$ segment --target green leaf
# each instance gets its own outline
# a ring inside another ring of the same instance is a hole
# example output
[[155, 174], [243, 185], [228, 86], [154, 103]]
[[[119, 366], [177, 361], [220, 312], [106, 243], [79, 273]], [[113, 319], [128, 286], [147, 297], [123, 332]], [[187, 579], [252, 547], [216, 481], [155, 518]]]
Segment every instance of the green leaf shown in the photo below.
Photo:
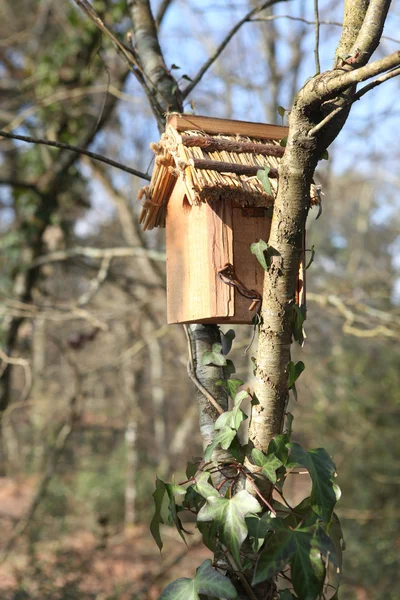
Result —
[[226, 366], [226, 360], [222, 353], [222, 345], [218, 343], [214, 343], [211, 351], [205, 351], [202, 356], [201, 360], [201, 364], [205, 366], [208, 365], [222, 366]]
[[290, 439], [292, 432], [292, 425], [294, 418], [293, 414], [292, 414], [288, 412], [286, 414], [286, 434]]
[[319, 552], [316, 548], [312, 547], [312, 539], [308, 531], [295, 530], [294, 541], [296, 546], [296, 550], [291, 563], [291, 577], [293, 586], [296, 593], [301, 600], [317, 600], [321, 593], [325, 577], [325, 569]]
[[298, 342], [302, 346], [304, 345], [304, 341], [306, 337], [303, 325], [306, 317], [306, 312], [305, 307], [301, 307], [297, 304], [293, 305], [294, 312], [293, 335], [294, 340]]
[[199, 512], [197, 518], [199, 522], [208, 521], [213, 521], [217, 523], [220, 540], [230, 551], [239, 565], [241, 563], [239, 549], [246, 538], [248, 532], [245, 517], [250, 514], [255, 514], [262, 510], [258, 501], [245, 490], [242, 490], [229, 499], [225, 498], [208, 497], [206, 503]]
[[307, 264], [305, 268], [306, 270], [310, 267], [314, 260], [315, 254], [315, 247], [316, 246], [312, 245], [310, 250], [311, 254], [309, 261]]
[[168, 585], [160, 595], [159, 600], [199, 600], [199, 594], [203, 594], [213, 598], [225, 598], [228, 600], [237, 598], [237, 593], [233, 585], [230, 580], [215, 569], [212, 568], [212, 561], [208, 559], [197, 569], [195, 579], [182, 578], [175, 581]]
[[177, 66], [179, 65], [173, 64], [172, 64], [170, 68], [172, 70], [178, 70], [182, 67]]
[[295, 547], [293, 541], [293, 531], [287, 529], [283, 529], [275, 532], [266, 539], [264, 549], [259, 556], [255, 567], [253, 579], [253, 586], [266, 580], [274, 577], [281, 571], [282, 571], [289, 562], [295, 551]]
[[262, 471], [263, 475], [269, 479], [274, 485], [277, 481], [276, 470], [283, 465], [282, 461], [274, 454], [270, 454], [266, 455], [261, 451], [255, 448], [252, 451], [252, 457], [256, 465], [262, 467]]
[[187, 74], [183, 74], [185, 75], [182, 75], [182, 79], [184, 79], [191, 82], [193, 81], [192, 78], [190, 78]]
[[329, 160], [329, 155], [328, 150], [325, 150], [322, 154], [320, 160]]
[[165, 484], [163, 481], [157, 478], [156, 481], [156, 489], [152, 495], [154, 500], [155, 508], [155, 512], [150, 524], [150, 531], [160, 551], [162, 550], [163, 544], [160, 533], [160, 524], [163, 524], [164, 522], [161, 515], [161, 511], [164, 497], [166, 491]]
[[229, 380], [229, 378], [230, 376], [236, 372], [235, 366], [232, 360], [228, 359], [226, 360], [225, 373], [226, 375]]
[[290, 455], [286, 465], [288, 468], [297, 467], [303, 467], [308, 470], [312, 481], [312, 489], [310, 497], [310, 503], [315, 513], [326, 522], [330, 521], [333, 509], [337, 500], [337, 496], [336, 487], [333, 481], [336, 471], [335, 466], [325, 449], [321, 448], [314, 449], [307, 451], [298, 443], [293, 442], [288, 444], [290, 451]]
[[215, 434], [213, 441], [208, 445], [205, 451], [204, 456], [204, 460], [207, 462], [212, 459], [212, 454], [215, 448], [220, 444], [223, 449], [228, 449], [236, 435], [236, 430], [226, 426]]
[[235, 407], [238, 407], [245, 398], [249, 397], [249, 394], [247, 390], [243, 390], [236, 394], [236, 395], [234, 399], [234, 403]]
[[222, 346], [222, 351], [224, 355], [227, 355], [230, 351], [232, 347], [233, 340], [234, 340], [236, 335], [234, 330], [230, 329], [225, 333], [221, 331], [220, 331]]
[[216, 522], [198, 522], [197, 527], [201, 534], [203, 543], [207, 548], [213, 552], [216, 552], [218, 538], [217, 534], [218, 528]]
[[286, 135], [285, 137], [281, 139], [280, 144], [281, 147], [286, 147], [287, 145], [287, 141], [288, 139]]
[[277, 111], [280, 116], [281, 116], [282, 120], [282, 126], [284, 122], [285, 112], [286, 114], [286, 109], [284, 107], [280, 106], [278, 106]]
[[295, 364], [294, 362], [290, 361], [288, 364], [288, 369], [289, 377], [288, 386], [289, 390], [291, 389], [296, 381], [304, 370], [305, 366], [303, 361], [300, 361]]
[[269, 267], [267, 263], [265, 253], [268, 249], [268, 244], [263, 240], [261, 239], [257, 242], [253, 243], [250, 247], [251, 253], [255, 255], [257, 259], [265, 271], [268, 271]]
[[216, 385], [222, 386], [232, 399], [234, 400], [236, 394], [239, 387], [245, 383], [242, 380], [238, 379], [231, 378], [226, 380], [221, 379], [216, 381]]
[[175, 495], [186, 495], [186, 489], [182, 486], [173, 483], [171, 484], [164, 484], [169, 500], [169, 512], [172, 523], [174, 524], [181, 538], [186, 542], [183, 532], [183, 528], [180, 520], [178, 516], [178, 508], [175, 502]]
[[268, 176], [270, 171], [270, 167], [265, 165], [264, 169], [261, 169], [257, 171], [257, 177], [261, 182], [263, 186], [264, 189], [268, 195], [272, 195], [272, 190], [270, 181]]
[[259, 583], [275, 576], [289, 563], [291, 567], [291, 576], [294, 589], [300, 600], [317, 600], [323, 585], [325, 573], [320, 554], [313, 545], [315, 533], [315, 528], [293, 530], [280, 527], [266, 539], [264, 550], [261, 553], [255, 567], [253, 585]]
[[279, 434], [270, 441], [267, 454], [273, 454], [277, 456], [282, 462], [284, 464], [286, 463], [288, 455], [288, 450], [287, 445], [290, 441], [287, 434]]
[[185, 471], [187, 479], [191, 479], [197, 472], [198, 468], [198, 464], [188, 461], [187, 464], [186, 471]]
[[219, 498], [220, 496], [218, 492], [209, 482], [210, 474], [207, 472], [202, 472], [197, 478], [195, 483], [194, 488], [202, 497], [206, 499], [211, 496]]

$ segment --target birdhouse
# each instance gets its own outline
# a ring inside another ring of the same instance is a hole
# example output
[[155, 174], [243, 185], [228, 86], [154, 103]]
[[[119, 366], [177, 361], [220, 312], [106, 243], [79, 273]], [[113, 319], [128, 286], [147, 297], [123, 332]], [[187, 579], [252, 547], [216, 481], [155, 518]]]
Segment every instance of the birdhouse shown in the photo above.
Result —
[[[172, 114], [168, 119], [165, 132], [157, 144], [151, 144], [156, 156], [150, 184], [140, 191], [139, 196], [143, 203], [140, 221], [145, 230], [166, 226], [167, 284], [168, 323], [251, 323], [261, 304], [264, 270], [250, 250], [251, 244], [261, 239], [268, 242], [274, 200], [277, 189], [277, 168], [285, 149], [279, 143], [288, 133], [287, 127], [188, 115]], [[270, 184], [266, 189], [256, 173], [266, 169]], [[298, 288], [304, 287], [301, 279]]]

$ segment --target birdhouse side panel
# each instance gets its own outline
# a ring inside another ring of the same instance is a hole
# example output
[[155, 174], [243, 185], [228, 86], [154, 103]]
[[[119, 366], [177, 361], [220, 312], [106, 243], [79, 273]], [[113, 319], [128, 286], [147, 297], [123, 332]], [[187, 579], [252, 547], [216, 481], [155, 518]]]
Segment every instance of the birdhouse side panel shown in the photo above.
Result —
[[[210, 218], [207, 205], [190, 205], [185, 194], [185, 187], [182, 182], [178, 182], [168, 204], [166, 220], [167, 280], [167, 311], [168, 323], [188, 323], [192, 322], [217, 323], [219, 317], [228, 318], [230, 311], [233, 315], [233, 290], [222, 287], [222, 283], [217, 282], [213, 257], [221, 249], [221, 239], [227, 238], [220, 218]], [[226, 242], [222, 246], [226, 250]], [[232, 256], [232, 246], [229, 255]]]
[[[256, 290], [261, 296], [263, 292], [264, 274], [264, 270], [256, 258], [251, 252], [250, 248], [251, 244], [262, 239], [267, 242], [269, 238], [271, 223], [271, 219], [268, 215], [268, 208], [250, 207], [243, 207], [235, 206], [233, 209], [233, 266], [238, 279], [249, 290]], [[235, 288], [235, 323], [251, 323], [259, 307], [258, 303], [252, 312], [248, 310], [252, 301], [242, 295]]]

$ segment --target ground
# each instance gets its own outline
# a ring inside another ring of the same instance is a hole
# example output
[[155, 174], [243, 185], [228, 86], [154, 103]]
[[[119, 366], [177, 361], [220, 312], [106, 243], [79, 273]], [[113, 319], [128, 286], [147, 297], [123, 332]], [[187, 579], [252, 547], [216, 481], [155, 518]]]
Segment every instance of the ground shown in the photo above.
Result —
[[[165, 528], [163, 532], [165, 546], [161, 556], [152, 538], [147, 525], [137, 525], [126, 531], [111, 530], [103, 536], [100, 531], [80, 530], [73, 534], [67, 533], [56, 539], [44, 539], [30, 547], [26, 540], [19, 540], [9, 558], [0, 565], [0, 600], [156, 600], [167, 583], [179, 577], [192, 577], [197, 566], [211, 554], [193, 537], [189, 542], [191, 549], [187, 548], [171, 528]], [[0, 509], [1, 545], [6, 543], [15, 525], [28, 507], [34, 488], [29, 482], [18, 483], [8, 478], [0, 478]]]

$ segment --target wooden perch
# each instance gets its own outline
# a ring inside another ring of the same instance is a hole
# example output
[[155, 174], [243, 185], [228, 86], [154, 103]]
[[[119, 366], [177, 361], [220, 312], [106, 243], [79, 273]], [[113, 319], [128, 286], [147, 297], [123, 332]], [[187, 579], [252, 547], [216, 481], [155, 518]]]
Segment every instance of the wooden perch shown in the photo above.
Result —
[[187, 147], [199, 147], [209, 152], [218, 151], [227, 151], [237, 153], [248, 153], [257, 154], [265, 156], [269, 156], [282, 157], [284, 153], [285, 148], [275, 144], [265, 144], [224, 139], [220, 138], [214, 138], [198, 136], [192, 136], [182, 135], [182, 143]]
[[[216, 171], [222, 173], [234, 173], [239, 175], [256, 176], [258, 171], [265, 168], [262, 166], [257, 166], [247, 165], [225, 162], [216, 161], [205, 159], [193, 159], [193, 166], [197, 169]], [[268, 175], [271, 178], [278, 178], [278, 170], [274, 168], [270, 168]]]

